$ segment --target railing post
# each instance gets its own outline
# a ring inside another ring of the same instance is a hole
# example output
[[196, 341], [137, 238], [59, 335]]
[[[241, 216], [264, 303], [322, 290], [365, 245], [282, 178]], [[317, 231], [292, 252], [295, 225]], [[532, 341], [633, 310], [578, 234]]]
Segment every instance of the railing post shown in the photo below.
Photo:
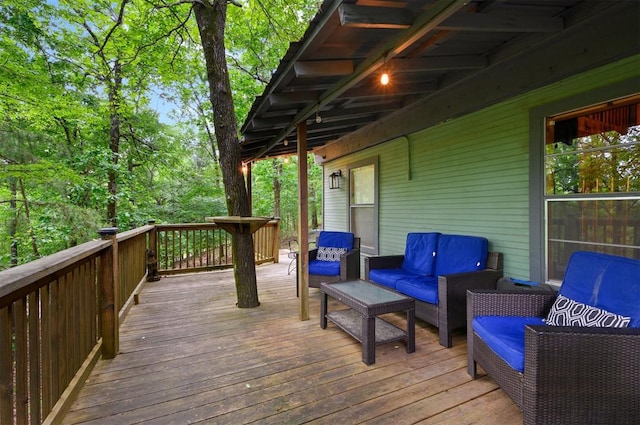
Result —
[[157, 253], [155, 253], [156, 249], [157, 237], [157, 229], [155, 226], [155, 220], [148, 220], [148, 225], [154, 226], [152, 230], [149, 233], [148, 248], [149, 250], [153, 250], [155, 254], [157, 255]]
[[119, 280], [118, 257], [117, 228], [112, 227], [110, 228], [104, 228], [98, 231], [102, 240], [112, 240], [112, 245], [101, 257], [101, 269], [99, 273], [100, 293], [100, 306], [102, 341], [102, 354], [103, 358], [108, 359], [114, 358], [119, 350], [119, 309], [117, 305]]
[[279, 263], [279, 258], [280, 236], [280, 219], [279, 217], [275, 217], [276, 223], [274, 227], [273, 241], [272, 250], [273, 259], [274, 263]]
[[157, 230], [154, 220], [149, 220], [148, 224], [154, 227], [149, 233], [148, 236], [148, 244], [146, 252], [147, 269], [147, 273], [146, 280], [150, 282], [160, 280], [160, 276], [158, 273], [158, 254], [156, 249], [157, 237]]

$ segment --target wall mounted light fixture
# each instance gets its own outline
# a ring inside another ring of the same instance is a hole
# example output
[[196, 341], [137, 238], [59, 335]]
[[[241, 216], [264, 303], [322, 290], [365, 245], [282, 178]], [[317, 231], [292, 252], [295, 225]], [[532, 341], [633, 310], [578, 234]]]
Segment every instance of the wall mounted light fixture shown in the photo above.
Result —
[[337, 170], [337, 171], [330, 174], [329, 177], [329, 189], [340, 189], [340, 183], [342, 178], [342, 174], [341, 170]]

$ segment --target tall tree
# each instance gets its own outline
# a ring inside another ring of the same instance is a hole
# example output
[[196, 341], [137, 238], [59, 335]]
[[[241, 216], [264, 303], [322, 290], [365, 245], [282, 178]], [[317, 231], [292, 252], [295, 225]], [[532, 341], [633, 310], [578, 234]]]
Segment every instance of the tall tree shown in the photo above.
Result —
[[[242, 170], [240, 146], [238, 136], [236, 117], [227, 66], [224, 36], [227, 4], [226, 0], [196, 2], [193, 6], [203, 49], [209, 84], [210, 100], [213, 108], [214, 126], [220, 154], [220, 161], [228, 210], [231, 216], [249, 216], [251, 211]], [[232, 238], [234, 261], [234, 271], [239, 308], [250, 308], [259, 306], [255, 269], [252, 234], [246, 232], [236, 232]]]
[[[251, 211], [243, 174], [236, 113], [227, 62], [227, 51], [225, 45], [225, 32], [227, 24], [227, 4], [241, 5], [235, 0], [189, 0], [195, 18], [205, 61], [207, 79], [209, 87], [209, 99], [212, 107], [214, 131], [217, 144], [228, 213], [233, 216], [248, 216]], [[238, 232], [233, 238], [234, 270], [239, 308], [254, 308], [259, 305], [255, 272], [255, 265], [252, 235]], [[245, 50], [262, 51], [257, 45], [264, 44], [264, 38], [255, 38], [251, 47], [244, 46]], [[174, 12], [179, 5], [186, 2], [180, 2], [172, 5], [166, 3], [158, 4], [157, 7]], [[266, 13], [270, 11], [258, 0], [259, 7]], [[276, 67], [272, 63], [269, 71]]]

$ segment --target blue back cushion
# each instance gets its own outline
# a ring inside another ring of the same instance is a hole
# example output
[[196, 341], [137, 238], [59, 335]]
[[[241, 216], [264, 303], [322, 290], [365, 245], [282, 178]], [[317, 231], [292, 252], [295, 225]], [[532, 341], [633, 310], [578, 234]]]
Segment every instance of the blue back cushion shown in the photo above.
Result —
[[418, 275], [433, 275], [433, 271], [435, 259], [434, 255], [438, 241], [439, 233], [411, 233], [407, 234], [405, 251], [402, 269]]
[[579, 251], [572, 254], [566, 269], [564, 278], [559, 293], [568, 298], [624, 316], [631, 317], [630, 327], [640, 327], [640, 260], [592, 252]]
[[439, 238], [436, 254], [435, 269], [435, 274], [438, 276], [456, 273], [476, 271], [485, 269], [488, 252], [488, 240], [482, 237], [458, 235], [452, 235], [442, 234]]
[[349, 232], [329, 231], [321, 231], [318, 237], [317, 242], [317, 246], [320, 247], [346, 248], [347, 250], [351, 250], [353, 248], [354, 240], [354, 234]]

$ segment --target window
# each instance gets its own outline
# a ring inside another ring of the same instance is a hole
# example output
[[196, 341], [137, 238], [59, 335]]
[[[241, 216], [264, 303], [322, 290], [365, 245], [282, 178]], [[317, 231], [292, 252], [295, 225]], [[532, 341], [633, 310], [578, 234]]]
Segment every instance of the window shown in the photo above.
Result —
[[377, 254], [378, 244], [377, 192], [377, 162], [362, 164], [350, 169], [349, 183], [350, 181], [349, 198], [350, 230], [357, 236], [361, 238], [361, 252], [369, 254]]
[[636, 258], [640, 258], [640, 95], [622, 99], [564, 114], [548, 117], [546, 121], [545, 164], [545, 181], [546, 257], [547, 281], [561, 281], [570, 254], [578, 250], [588, 250]]

